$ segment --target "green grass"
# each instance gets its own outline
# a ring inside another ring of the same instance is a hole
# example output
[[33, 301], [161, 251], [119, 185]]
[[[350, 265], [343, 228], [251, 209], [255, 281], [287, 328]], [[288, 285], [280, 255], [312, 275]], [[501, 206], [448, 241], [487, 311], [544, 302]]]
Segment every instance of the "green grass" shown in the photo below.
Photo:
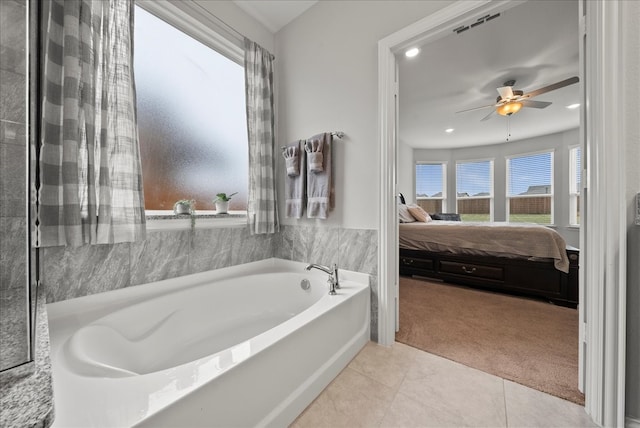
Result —
[[490, 215], [488, 214], [460, 214], [461, 218], [462, 221], [477, 222], [486, 222], [490, 221]]
[[546, 225], [551, 224], [551, 214], [511, 214], [509, 220], [511, 222], [525, 222], [541, 224]]
[[[509, 220], [511, 222], [522, 222], [535, 223], [540, 224], [547, 225], [551, 223], [551, 214], [511, 214]], [[489, 214], [461, 214], [462, 221], [477, 222], [487, 222], [491, 220]]]

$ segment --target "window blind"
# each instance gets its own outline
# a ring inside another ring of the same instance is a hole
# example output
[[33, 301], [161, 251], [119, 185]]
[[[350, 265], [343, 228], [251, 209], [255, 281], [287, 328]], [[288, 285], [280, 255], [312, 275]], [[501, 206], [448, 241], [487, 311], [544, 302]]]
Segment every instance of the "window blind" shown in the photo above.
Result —
[[508, 169], [508, 183], [507, 196], [532, 195], [552, 195], [552, 151], [538, 154], [510, 158], [507, 165]]
[[440, 163], [435, 163], [433, 164], [416, 164], [416, 198], [443, 197], [444, 189], [444, 164]]

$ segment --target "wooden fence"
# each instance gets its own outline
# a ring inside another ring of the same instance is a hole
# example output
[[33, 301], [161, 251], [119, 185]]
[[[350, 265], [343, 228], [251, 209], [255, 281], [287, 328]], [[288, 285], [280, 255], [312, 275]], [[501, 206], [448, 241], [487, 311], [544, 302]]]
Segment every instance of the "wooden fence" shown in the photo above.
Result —
[[[509, 210], [510, 214], [550, 214], [552, 199], [550, 196], [538, 196], [540, 197], [509, 198]], [[490, 210], [490, 198], [484, 199], [460, 199], [456, 202], [458, 207], [457, 212], [461, 214], [489, 214]], [[426, 212], [431, 213], [442, 212], [442, 200], [438, 199], [418, 199], [417, 204], [423, 208]], [[450, 209], [449, 212], [453, 212], [456, 210]]]

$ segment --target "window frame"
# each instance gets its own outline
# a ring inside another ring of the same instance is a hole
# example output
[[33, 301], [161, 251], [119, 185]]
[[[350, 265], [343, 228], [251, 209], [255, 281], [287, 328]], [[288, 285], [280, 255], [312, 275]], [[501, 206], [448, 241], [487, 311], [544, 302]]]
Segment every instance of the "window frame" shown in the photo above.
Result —
[[[414, 167], [414, 178], [415, 188], [414, 195], [416, 199], [416, 204], [420, 200], [442, 200], [442, 212], [446, 212], [447, 208], [447, 179], [448, 161], [416, 161]], [[441, 197], [418, 197], [417, 192], [417, 169], [418, 165], [440, 165], [442, 169], [442, 184]]]
[[[555, 149], [546, 149], [537, 151], [521, 153], [505, 156], [505, 176], [506, 180], [505, 185], [505, 220], [510, 223], [510, 199], [521, 199], [545, 196], [550, 198], [550, 223], [542, 224], [546, 226], [555, 226], [555, 206], [554, 202], [555, 186], [554, 184], [555, 180], [554, 172], [555, 162]], [[520, 158], [537, 155], [549, 153], [551, 158], [550, 175], [550, 186], [551, 192], [547, 194], [521, 195], [509, 196], [509, 187], [511, 171], [510, 168], [510, 161], [515, 158]]]
[[[572, 145], [568, 147], [569, 155], [569, 200], [568, 205], [569, 217], [568, 221], [569, 223], [569, 227], [580, 227], [580, 221], [575, 221], [578, 217], [579, 207], [580, 209], [579, 199], [581, 195], [581, 190], [576, 179], [578, 175], [582, 177], [582, 149], [580, 145]], [[580, 169], [576, 171], [576, 151], [580, 151]]]
[[[478, 158], [480, 159], [458, 160], [455, 161], [455, 191], [456, 201], [455, 212], [459, 214], [459, 200], [472, 200], [489, 199], [489, 218], [488, 222], [494, 222], [494, 200], [495, 192], [494, 194], [495, 185], [494, 187], [495, 167], [495, 158]], [[489, 162], [490, 166], [489, 172], [490, 196], [474, 196], [460, 197], [458, 190], [458, 165], [468, 163], [480, 163], [483, 162]]]
[[[244, 53], [243, 40], [226, 29], [215, 16], [209, 13], [202, 7], [190, 2], [181, 2], [177, 5], [167, 1], [149, 0], [135, 0], [135, 5], [139, 7], [220, 54], [244, 68]], [[246, 225], [247, 217], [247, 211], [231, 211], [227, 214], [217, 214], [212, 210], [196, 210], [196, 216], [195, 228], [238, 227]], [[159, 230], [178, 230], [191, 228], [191, 221], [189, 217], [175, 215], [172, 210], [145, 210], [148, 231]]]

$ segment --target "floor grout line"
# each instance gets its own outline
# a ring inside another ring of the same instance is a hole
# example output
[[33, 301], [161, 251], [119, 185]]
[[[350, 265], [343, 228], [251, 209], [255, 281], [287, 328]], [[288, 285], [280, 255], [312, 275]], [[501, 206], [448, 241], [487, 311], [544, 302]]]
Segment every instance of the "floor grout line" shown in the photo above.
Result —
[[502, 380], [503, 398], [505, 417], [505, 427], [509, 428], [509, 419], [507, 406], [506, 387], [505, 383], [506, 381], [503, 377]]

